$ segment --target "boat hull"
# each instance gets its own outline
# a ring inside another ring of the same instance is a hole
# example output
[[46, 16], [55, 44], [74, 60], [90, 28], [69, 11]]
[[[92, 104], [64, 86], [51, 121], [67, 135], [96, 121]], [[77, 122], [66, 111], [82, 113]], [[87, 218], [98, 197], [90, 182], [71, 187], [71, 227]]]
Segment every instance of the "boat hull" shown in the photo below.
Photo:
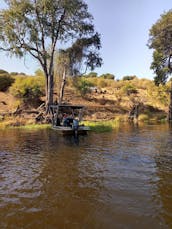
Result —
[[72, 127], [56, 126], [51, 127], [54, 128], [52, 129], [58, 131], [56, 132], [64, 136], [71, 135], [71, 136], [74, 135], [86, 135], [87, 133], [90, 129], [89, 127], [83, 126], [78, 126], [80, 127], [76, 130], [72, 129]]

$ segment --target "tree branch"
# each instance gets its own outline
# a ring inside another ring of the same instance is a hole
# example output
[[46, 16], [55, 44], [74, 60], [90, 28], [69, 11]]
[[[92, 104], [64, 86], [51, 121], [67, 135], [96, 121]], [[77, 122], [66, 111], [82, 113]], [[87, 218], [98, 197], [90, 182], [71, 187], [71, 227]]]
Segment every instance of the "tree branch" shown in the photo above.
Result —
[[52, 38], [52, 42], [51, 57], [49, 69], [49, 74], [51, 74], [51, 73], [53, 69], [52, 70], [54, 59], [54, 55], [55, 49], [59, 34], [61, 28], [61, 24], [65, 16], [66, 10], [65, 12], [65, 8], [59, 20], [58, 25], [58, 27], [55, 38], [56, 39]]

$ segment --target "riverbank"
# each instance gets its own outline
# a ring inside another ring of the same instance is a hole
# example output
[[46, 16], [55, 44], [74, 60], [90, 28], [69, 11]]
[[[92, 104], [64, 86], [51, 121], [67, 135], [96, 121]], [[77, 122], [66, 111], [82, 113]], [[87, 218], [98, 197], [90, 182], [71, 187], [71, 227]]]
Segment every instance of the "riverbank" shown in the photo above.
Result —
[[[117, 81], [97, 78], [82, 78], [87, 82], [91, 82], [95, 87], [88, 87], [84, 95], [73, 85], [71, 79], [66, 85], [63, 101], [64, 104], [83, 105], [85, 108], [83, 114], [84, 121], [89, 121], [92, 129], [95, 127], [101, 129], [100, 124], [94, 124], [101, 122], [111, 123], [112, 122], [129, 122], [129, 115], [131, 115], [134, 107], [138, 106], [138, 122], [161, 122], [167, 119], [168, 111], [169, 97], [167, 93], [167, 88], [164, 86], [156, 87], [153, 82], [149, 80], [136, 78], [133, 80], [128, 81], [121, 80]], [[40, 97], [40, 103], [35, 106], [31, 101], [16, 97], [11, 94], [10, 90], [6, 92], [0, 92], [0, 128], [26, 126], [40, 124], [46, 124], [51, 122], [50, 117], [43, 116], [42, 114], [46, 112], [39, 109], [39, 105], [45, 102], [45, 97]], [[112, 129], [111, 124], [104, 129]], [[42, 116], [38, 119], [40, 113]], [[56, 97], [58, 93], [53, 96]], [[103, 129], [106, 125], [103, 125]]]
[[[126, 118], [128, 117], [124, 115], [119, 117], [119, 116], [112, 120], [108, 120], [102, 121], [99, 120], [95, 121], [83, 121], [80, 123], [91, 128], [89, 129], [94, 132], [101, 133], [106, 132], [110, 132], [114, 130], [119, 128], [120, 126], [128, 124], [140, 125], [149, 124], [158, 124], [165, 123], [168, 121], [165, 119], [158, 119], [158, 117], [156, 117], [153, 119], [147, 119], [147, 116], [144, 120], [143, 118], [139, 119], [136, 121], [130, 121]], [[7, 121], [1, 121], [0, 124], [0, 129], [15, 128], [29, 130], [51, 129], [51, 124], [29, 124], [27, 123], [25, 124], [17, 122], [18, 123]]]

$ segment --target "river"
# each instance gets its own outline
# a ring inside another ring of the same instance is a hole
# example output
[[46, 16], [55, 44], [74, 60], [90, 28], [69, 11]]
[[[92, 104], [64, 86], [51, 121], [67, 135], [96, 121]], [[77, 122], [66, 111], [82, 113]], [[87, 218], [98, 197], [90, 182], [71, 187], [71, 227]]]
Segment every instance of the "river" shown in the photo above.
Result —
[[150, 125], [140, 126], [125, 125], [110, 133], [90, 133], [86, 136], [80, 137], [78, 143], [72, 138], [65, 138], [58, 136], [56, 132], [52, 130], [29, 130], [9, 129], [0, 131], [0, 229], [80, 229], [143, 228], [172, 228], [172, 128], [165, 124], [160, 125]]

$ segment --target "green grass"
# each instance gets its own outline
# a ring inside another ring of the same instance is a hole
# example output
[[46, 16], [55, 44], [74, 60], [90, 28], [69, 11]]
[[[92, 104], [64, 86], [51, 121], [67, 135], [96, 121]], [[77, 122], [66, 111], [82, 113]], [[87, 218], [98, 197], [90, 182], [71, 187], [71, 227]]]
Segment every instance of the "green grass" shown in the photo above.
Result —
[[49, 124], [33, 124], [29, 125], [25, 125], [14, 127], [11, 128], [16, 128], [30, 130], [36, 130], [43, 129], [47, 129], [51, 128], [51, 125]]
[[104, 132], [111, 132], [111, 131], [119, 126], [119, 121], [117, 120], [113, 120], [111, 121], [85, 121], [81, 122], [86, 126], [89, 126], [92, 131], [101, 133]]

